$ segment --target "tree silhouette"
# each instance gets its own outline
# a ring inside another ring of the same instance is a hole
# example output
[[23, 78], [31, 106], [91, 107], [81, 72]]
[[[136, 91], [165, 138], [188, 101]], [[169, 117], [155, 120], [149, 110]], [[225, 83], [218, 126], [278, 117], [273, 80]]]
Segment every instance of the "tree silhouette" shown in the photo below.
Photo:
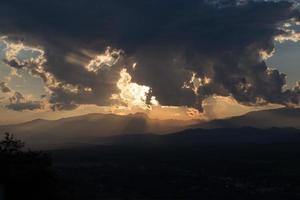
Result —
[[20, 140], [15, 139], [14, 136], [6, 132], [3, 140], [1, 141], [0, 142], [0, 150], [1, 154], [9, 154], [20, 153], [23, 148], [24, 148], [25, 144], [25, 143]]
[[20, 140], [14, 138], [14, 136], [8, 133], [4, 133], [4, 139], [0, 140], [0, 185], [4, 185], [4, 191], [5, 199], [11, 200], [18, 199], [32, 199], [30, 200], [39, 199], [58, 199], [54, 193], [57, 183], [52, 168], [52, 163], [50, 157], [47, 153], [40, 151], [25, 150], [25, 144]]

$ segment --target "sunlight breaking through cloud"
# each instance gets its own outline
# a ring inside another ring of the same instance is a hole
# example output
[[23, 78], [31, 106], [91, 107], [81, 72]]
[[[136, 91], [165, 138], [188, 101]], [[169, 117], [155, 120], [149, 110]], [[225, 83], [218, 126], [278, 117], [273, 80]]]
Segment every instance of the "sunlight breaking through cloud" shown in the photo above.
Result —
[[112, 49], [110, 48], [112, 47], [107, 47], [104, 53], [102, 54], [97, 55], [95, 58], [90, 61], [88, 65], [85, 66], [85, 68], [89, 71], [95, 72], [96, 73], [102, 68], [106, 66], [106, 67], [110, 67], [117, 63], [121, 56], [123, 52], [122, 50]]
[[151, 91], [150, 87], [144, 85], [140, 85], [131, 81], [132, 77], [124, 67], [120, 72], [120, 78], [117, 83], [117, 87], [121, 90], [119, 94], [114, 94], [112, 95], [112, 99], [121, 101], [123, 103], [130, 108], [135, 107], [139, 107], [145, 109], [149, 109], [151, 105], [159, 105], [159, 103], [156, 99], [156, 97], [152, 96], [150, 98], [150, 104], [147, 103], [147, 100]]

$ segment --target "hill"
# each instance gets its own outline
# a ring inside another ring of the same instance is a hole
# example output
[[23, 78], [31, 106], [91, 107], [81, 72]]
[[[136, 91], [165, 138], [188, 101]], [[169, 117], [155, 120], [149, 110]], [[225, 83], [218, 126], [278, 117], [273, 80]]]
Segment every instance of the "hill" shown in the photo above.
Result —
[[39, 148], [57, 148], [70, 146], [74, 146], [106, 144], [123, 144], [127, 143], [134, 144], [161, 144], [181, 144], [186, 143], [190, 144], [217, 143], [261, 143], [278, 142], [282, 141], [291, 142], [298, 140], [298, 129], [300, 129], [300, 109], [293, 109], [284, 108], [279, 109], [251, 112], [243, 116], [234, 117], [220, 120], [214, 120], [209, 122], [191, 121], [167, 120], [159, 120], [151, 119], [145, 114], [138, 113], [124, 116], [109, 114], [91, 114], [61, 119], [52, 121], [39, 119], [24, 123], [15, 125], [0, 126], [0, 133], [9, 132], [13, 134], [18, 138], [26, 142], [28, 146]]
[[197, 124], [192, 126], [192, 128], [203, 128], [207, 129], [214, 128], [232, 128], [249, 127], [264, 128], [279, 127], [277, 128], [290, 127], [300, 129], [300, 108], [295, 109], [291, 108], [279, 108], [281, 109], [276, 109], [260, 111], [256, 111], [248, 113], [244, 115], [225, 119], [214, 120], [204, 123]]
[[57, 120], [47, 120], [39, 119], [20, 124], [0, 126], [0, 133], [9, 132], [13, 134], [18, 138], [26, 142], [28, 146], [35, 147], [40, 147], [44, 148], [46, 146], [56, 147], [70, 145], [81, 145], [85, 143], [92, 143], [95, 138], [113, 136], [121, 135], [150, 133], [163, 134], [182, 130], [193, 123], [198, 123], [194, 121], [164, 120], [157, 120], [148, 118], [145, 114], [138, 113], [124, 116], [111, 114], [91, 114], [75, 117], [65, 118]]

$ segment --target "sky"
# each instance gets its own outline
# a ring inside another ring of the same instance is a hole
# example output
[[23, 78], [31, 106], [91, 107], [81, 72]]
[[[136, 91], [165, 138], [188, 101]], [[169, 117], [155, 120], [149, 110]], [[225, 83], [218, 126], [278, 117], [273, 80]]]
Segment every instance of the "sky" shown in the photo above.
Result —
[[0, 4], [0, 38], [0, 124], [17, 123], [39, 118], [54, 119], [92, 113], [112, 113], [125, 115], [130, 113], [143, 112], [148, 114], [150, 118], [188, 120], [193, 119], [208, 120], [245, 114], [251, 111], [284, 107], [298, 107], [300, 98], [300, 69], [298, 65], [300, 50], [300, 20], [299, 1], [227, 0], [180, 0], [150, 1], [132, 0], [126, 1], [116, 0], [92, 1], [75, 0], [71, 1], [47, 0], [38, 1], [32, 0], [2, 0]]

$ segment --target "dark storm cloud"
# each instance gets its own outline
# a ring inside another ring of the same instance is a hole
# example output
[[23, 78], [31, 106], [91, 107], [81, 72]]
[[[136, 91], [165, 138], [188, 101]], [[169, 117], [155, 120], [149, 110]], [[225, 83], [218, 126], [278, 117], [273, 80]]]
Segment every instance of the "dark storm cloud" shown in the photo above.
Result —
[[3, 93], [7, 93], [11, 92], [10, 88], [8, 87], [6, 82], [0, 82], [0, 89]]
[[[28, 44], [41, 46], [45, 51], [46, 60], [45, 71], [50, 72], [63, 84], [70, 84], [83, 88], [92, 88], [90, 93], [81, 88], [77, 93], [67, 91], [62, 87], [54, 87], [49, 89], [53, 91], [50, 101], [54, 106], [54, 110], [75, 108], [77, 104], [93, 103], [100, 105], [108, 105], [110, 101], [110, 95], [119, 92], [115, 85], [119, 76], [118, 72], [124, 65], [131, 66], [134, 61], [138, 63], [136, 70], [130, 70], [134, 81], [151, 87], [153, 95], [157, 97], [162, 105], [184, 105], [202, 109], [201, 103], [204, 98], [214, 94], [227, 96], [231, 95], [240, 102], [246, 104], [255, 104], [265, 102], [284, 104], [299, 103], [299, 90], [283, 90], [286, 76], [278, 71], [269, 69], [261, 58], [260, 52], [271, 53], [274, 47], [274, 38], [279, 35], [288, 35], [288, 31], [278, 28], [285, 22], [293, 18], [299, 21], [299, 12], [293, 8], [292, 3], [285, 2], [241, 1], [215, 1], [211, 2], [204, 0], [155, 0], [151, 1], [133, 0], [124, 1], [120, 0], [87, 1], [83, 0], [44, 0], [40, 1], [30, 0], [3, 0], [0, 4], [1, 9], [0, 18], [1, 32], [14, 40], [21, 40]], [[85, 52], [104, 51], [107, 46], [124, 50], [125, 54], [121, 59], [110, 68], [97, 73], [86, 70], [82, 65], [87, 63], [94, 57]], [[208, 77], [212, 81], [197, 86], [195, 91], [182, 87], [186, 82], [186, 87], [191, 88], [195, 86], [194, 82], [188, 83], [195, 72], [198, 82]], [[17, 67], [23, 67], [13, 62], [10, 66]], [[46, 82], [48, 77], [40, 73]]]

